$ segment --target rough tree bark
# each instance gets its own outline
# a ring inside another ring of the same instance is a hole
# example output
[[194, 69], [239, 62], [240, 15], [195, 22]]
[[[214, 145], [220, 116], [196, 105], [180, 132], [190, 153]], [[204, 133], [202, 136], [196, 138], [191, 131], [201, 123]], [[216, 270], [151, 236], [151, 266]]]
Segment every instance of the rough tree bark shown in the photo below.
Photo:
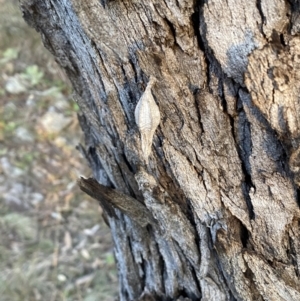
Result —
[[[79, 119], [86, 138], [85, 148], [81, 147], [93, 171], [94, 179], [81, 179], [79, 183], [82, 189], [99, 200], [104, 209], [113, 237], [120, 282], [120, 300], [300, 300], [300, 231], [299, 227], [300, 179], [300, 36], [299, 0], [222, 1], [148, 0], [21, 0], [21, 7], [25, 19], [41, 33], [44, 43], [67, 73], [73, 85], [81, 112]], [[145, 106], [139, 109], [136, 125], [134, 108], [143, 94]]]

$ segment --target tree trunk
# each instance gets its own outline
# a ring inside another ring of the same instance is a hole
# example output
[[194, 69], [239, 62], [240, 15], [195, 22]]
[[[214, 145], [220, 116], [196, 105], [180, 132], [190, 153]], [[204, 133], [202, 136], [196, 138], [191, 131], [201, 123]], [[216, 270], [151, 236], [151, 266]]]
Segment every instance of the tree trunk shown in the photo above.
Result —
[[78, 0], [21, 0], [21, 6], [25, 19], [40, 32], [45, 45], [53, 54], [72, 82], [81, 111], [79, 118], [86, 140], [85, 148], [80, 147], [92, 168], [95, 180], [82, 178], [79, 183], [82, 189], [100, 201], [104, 209], [113, 237], [120, 282], [120, 300], [296, 300], [300, 301], [300, 232], [299, 228], [300, 142], [300, 33], [299, 0], [200, 1]]

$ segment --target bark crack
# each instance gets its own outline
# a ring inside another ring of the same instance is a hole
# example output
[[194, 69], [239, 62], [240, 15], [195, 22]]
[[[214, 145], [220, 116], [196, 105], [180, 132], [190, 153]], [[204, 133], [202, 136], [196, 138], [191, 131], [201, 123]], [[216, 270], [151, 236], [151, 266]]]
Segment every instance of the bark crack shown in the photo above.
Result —
[[[204, 57], [206, 64], [206, 83], [208, 84], [210, 80], [210, 64], [209, 55], [211, 51], [208, 46], [207, 42], [205, 42], [205, 37], [204, 39], [205, 34], [203, 34], [203, 38], [200, 31], [201, 19], [200, 17], [202, 16], [202, 20], [204, 20], [203, 11], [204, 0], [197, 0], [195, 3], [194, 8], [194, 12], [191, 16], [192, 25], [194, 30], [195, 35], [196, 35], [199, 48], [203, 53], [208, 55], [204, 55]], [[202, 23], [203, 27], [207, 27], [206, 26], [205, 22]], [[204, 28], [204, 32], [206, 32], [206, 28]]]
[[180, 44], [179, 46], [176, 40], [176, 30], [172, 22], [165, 17], [164, 19], [166, 23], [170, 29], [170, 31], [174, 40], [174, 45], [178, 46], [181, 50]]
[[[250, 195], [251, 188], [255, 190], [255, 186], [253, 183], [251, 175], [251, 168], [249, 160], [252, 150], [251, 126], [242, 107], [242, 111], [238, 112], [240, 117], [244, 116], [245, 118], [243, 121], [243, 128], [242, 139], [241, 143], [240, 148], [237, 148], [238, 155], [240, 159], [241, 163], [241, 167], [244, 175], [244, 181], [242, 184], [242, 190], [246, 203], [248, 210], [249, 217], [251, 220], [255, 219], [255, 214], [253, 206]], [[234, 126], [234, 118], [230, 116], [230, 119], [232, 123], [233, 138], [236, 139], [235, 135]]]
[[[224, 88], [222, 88], [222, 94], [221, 96], [223, 109], [225, 114], [227, 115], [230, 123], [231, 130], [231, 134], [233, 138], [235, 145], [241, 164], [242, 171], [244, 175], [244, 181], [242, 184], [242, 190], [246, 203], [248, 210], [249, 217], [251, 220], [255, 219], [255, 215], [253, 205], [251, 201], [250, 192], [251, 188], [256, 188], [252, 181], [249, 159], [252, 152], [251, 128], [249, 123], [245, 118], [243, 127], [248, 129], [243, 132], [241, 146], [237, 141], [235, 130], [235, 118], [228, 112], [227, 107], [227, 103], [224, 94]], [[245, 145], [245, 140], [247, 140], [248, 144], [249, 145]], [[241, 111], [239, 113], [241, 116]], [[224, 85], [221, 86], [224, 87]]]
[[298, 207], [300, 208], [300, 190], [298, 187], [296, 190], [296, 199]]
[[263, 25], [266, 23], [266, 19], [263, 13], [261, 5], [261, 0], [256, 0], [256, 6], [261, 18], [261, 22], [262, 21], [259, 27], [259, 29], [264, 38], [267, 40], [266, 36], [263, 29]]
[[249, 237], [250, 237], [248, 229], [242, 224], [244, 223], [240, 223], [240, 228], [241, 226], [240, 232], [240, 236], [242, 244], [244, 248], [247, 248], [248, 246]]
[[[201, 120], [201, 114], [199, 102], [201, 101], [201, 90], [199, 89], [198, 88], [195, 92], [194, 97], [196, 105], [196, 112], [198, 116], [199, 125], [201, 130], [201, 134], [203, 134], [205, 132], [204, 129], [203, 124]], [[201, 138], [200, 141], [201, 143]]]

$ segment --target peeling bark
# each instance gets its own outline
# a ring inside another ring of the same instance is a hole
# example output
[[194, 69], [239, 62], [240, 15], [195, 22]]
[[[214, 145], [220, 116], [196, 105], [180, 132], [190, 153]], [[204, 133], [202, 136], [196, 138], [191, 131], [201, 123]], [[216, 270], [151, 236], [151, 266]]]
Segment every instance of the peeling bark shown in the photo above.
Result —
[[[186, 1], [90, 0], [21, 0], [21, 7], [26, 21], [40, 32], [45, 45], [64, 69], [72, 82], [81, 111], [79, 118], [86, 140], [85, 147], [80, 147], [93, 171], [94, 179], [81, 179], [79, 183], [83, 190], [99, 200], [104, 209], [113, 237], [120, 282], [120, 300], [300, 300], [300, 231], [299, 227], [300, 179], [300, 124], [299, 81], [300, 77], [299, 0], [220, 1]], [[154, 116], [147, 114], [149, 132], [145, 133], [135, 122], [135, 108], [144, 93], [150, 93]], [[151, 77], [156, 79], [155, 85], [147, 86]], [[151, 129], [151, 118], [156, 121]]]

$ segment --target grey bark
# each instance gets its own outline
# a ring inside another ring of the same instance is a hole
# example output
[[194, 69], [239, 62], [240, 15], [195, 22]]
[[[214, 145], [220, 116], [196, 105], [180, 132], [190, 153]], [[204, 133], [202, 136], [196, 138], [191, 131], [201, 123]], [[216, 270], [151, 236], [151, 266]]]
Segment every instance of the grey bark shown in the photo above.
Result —
[[[86, 140], [85, 147], [80, 147], [92, 168], [95, 180], [82, 178], [79, 182], [82, 189], [100, 201], [111, 229], [120, 280], [120, 300], [300, 300], [300, 232], [299, 228], [300, 178], [300, 84], [300, 9], [298, 0], [201, 1], [77, 0], [21, 0], [21, 7], [25, 19], [40, 32], [45, 45], [53, 54], [72, 82], [81, 111], [79, 118]], [[136, 125], [135, 109], [142, 95], [153, 98], [138, 116]], [[159, 115], [152, 110], [154, 100], [159, 109]], [[151, 76], [157, 81], [147, 88]], [[160, 115], [160, 122], [157, 128], [155, 122]]]

